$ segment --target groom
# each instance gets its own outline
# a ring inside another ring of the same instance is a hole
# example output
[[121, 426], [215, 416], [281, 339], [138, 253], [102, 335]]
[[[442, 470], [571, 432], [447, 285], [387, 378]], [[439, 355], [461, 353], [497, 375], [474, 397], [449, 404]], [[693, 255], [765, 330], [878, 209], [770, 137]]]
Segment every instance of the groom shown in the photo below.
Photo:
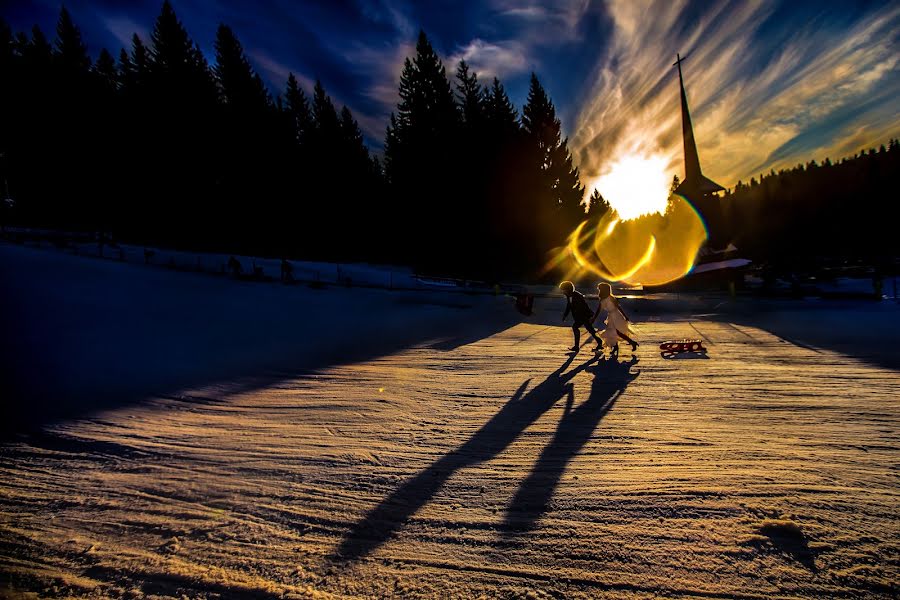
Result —
[[567, 305], [562, 318], [563, 323], [571, 311], [574, 321], [572, 326], [574, 338], [574, 344], [570, 351], [576, 352], [579, 350], [580, 332], [580, 327], [584, 327], [591, 335], [598, 345], [598, 349], [602, 349], [602, 343], [597, 334], [591, 322], [593, 314], [582, 294], [576, 291], [573, 283], [569, 281], [564, 281], [558, 285], [566, 297], [567, 301]]

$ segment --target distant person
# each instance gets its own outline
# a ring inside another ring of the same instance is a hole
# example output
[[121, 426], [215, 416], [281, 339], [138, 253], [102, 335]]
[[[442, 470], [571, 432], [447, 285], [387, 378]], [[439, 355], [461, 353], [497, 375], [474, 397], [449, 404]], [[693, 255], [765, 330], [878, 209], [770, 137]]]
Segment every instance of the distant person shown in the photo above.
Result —
[[232, 255], [229, 259], [227, 263], [227, 267], [232, 273], [235, 278], [239, 278], [242, 274], [242, 267], [240, 262]]
[[281, 259], [281, 281], [284, 283], [290, 283], [294, 281], [293, 274], [293, 267], [291, 263], [285, 259]]
[[574, 339], [574, 345], [570, 350], [576, 352], [580, 349], [580, 328], [583, 327], [587, 330], [597, 343], [597, 350], [602, 349], [602, 341], [598, 338], [595, 330], [591, 323], [592, 319], [592, 313], [583, 295], [575, 290], [574, 284], [569, 281], [564, 281], [558, 285], [566, 297], [567, 303], [562, 319], [564, 322], [571, 311], [574, 322], [572, 326]]
[[515, 296], [516, 302], [516, 309], [522, 314], [526, 316], [531, 316], [533, 313], [534, 298], [533, 294], [523, 292], [518, 294]]
[[600, 282], [597, 287], [600, 303], [590, 322], [595, 321], [602, 310], [607, 311], [607, 317], [605, 322], [606, 328], [599, 334], [604, 346], [609, 346], [614, 354], [618, 354], [618, 340], [621, 338], [630, 344], [633, 353], [639, 344], [631, 337], [635, 335], [630, 326], [630, 320], [622, 309], [618, 300], [612, 293], [611, 287], [608, 283]]

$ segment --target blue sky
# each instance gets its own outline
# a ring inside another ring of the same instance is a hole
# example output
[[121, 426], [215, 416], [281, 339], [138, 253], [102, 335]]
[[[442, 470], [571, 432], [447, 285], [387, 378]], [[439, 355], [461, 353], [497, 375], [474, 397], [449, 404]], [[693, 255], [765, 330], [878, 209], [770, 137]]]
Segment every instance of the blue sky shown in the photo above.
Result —
[[[220, 21], [233, 27], [256, 68], [276, 94], [292, 71], [308, 91], [318, 77], [335, 100], [352, 108], [371, 146], [380, 147], [388, 116], [397, 104], [397, 84], [404, 57], [411, 55], [419, 28], [424, 29], [452, 74], [459, 59], [465, 57], [485, 84], [498, 75], [519, 109], [526, 98], [529, 73], [535, 70], [556, 104], [576, 160], [589, 187], [616, 159], [629, 155], [664, 157], [670, 173], [682, 175], [677, 75], [672, 65], [676, 51], [686, 56], [684, 74], [704, 173], [726, 186], [766, 171], [828, 156], [834, 159], [900, 135], [900, 1], [773, 1], [527, 0], [446, 1], [362, 0], [214, 0], [172, 0], [176, 13], [211, 60], [215, 30]], [[70, 0], [66, 3], [94, 56], [104, 46], [117, 55], [135, 31], [145, 40], [162, 3], [156, 0]], [[52, 37], [60, 3], [54, 0], [2, 1], [2, 14], [17, 32], [37, 23]]]

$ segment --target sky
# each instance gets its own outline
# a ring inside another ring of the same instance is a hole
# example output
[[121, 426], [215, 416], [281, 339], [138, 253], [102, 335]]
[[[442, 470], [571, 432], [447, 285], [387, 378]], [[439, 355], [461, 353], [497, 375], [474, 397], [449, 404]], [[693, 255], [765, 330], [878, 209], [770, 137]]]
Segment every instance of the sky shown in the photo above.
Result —
[[[478, 3], [459, 0], [412, 1], [400, 0], [171, 0], [177, 14], [212, 62], [215, 27], [224, 22], [236, 32], [253, 64], [276, 95], [292, 71], [308, 92], [318, 77], [338, 105], [346, 104], [354, 113], [372, 149], [379, 151], [390, 112], [396, 109], [398, 81], [404, 58], [412, 55], [419, 30], [424, 30], [452, 74], [463, 57], [486, 84], [497, 75], [520, 110], [526, 98], [530, 73], [535, 72], [553, 100], [587, 190], [624, 157], [643, 157], [665, 166], [666, 177], [683, 176], [681, 126], [675, 53], [682, 53], [686, 88], [704, 174], [728, 188], [758, 174], [810, 161], [847, 156], [900, 135], [900, 1], [773, 0], [732, 2], [709, 0], [486, 0]], [[105, 46], [116, 56], [135, 32], [147, 41], [162, 0], [68, 0], [66, 4], [94, 57]], [[38, 24], [51, 38], [61, 4], [55, 0], [0, 0], [1, 14], [17, 32]]]

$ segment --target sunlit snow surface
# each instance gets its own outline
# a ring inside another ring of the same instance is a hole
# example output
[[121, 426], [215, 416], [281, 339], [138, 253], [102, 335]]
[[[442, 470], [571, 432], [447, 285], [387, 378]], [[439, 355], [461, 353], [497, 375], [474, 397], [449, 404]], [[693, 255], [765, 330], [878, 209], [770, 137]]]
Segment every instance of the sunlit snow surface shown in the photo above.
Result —
[[[25, 304], [66, 312], [42, 326], [20, 320], [16, 332], [41, 331], [41, 340], [3, 340], [9, 346], [85, 348], [75, 360], [93, 390], [125, 373], [138, 381], [122, 386], [122, 402], [108, 396], [100, 413], [84, 410], [30, 435], [8, 435], [0, 449], [0, 582], [4, 591], [32, 591], [43, 597], [399, 597], [604, 598], [669, 596], [736, 597], [890, 597], [898, 592], [898, 457], [900, 418], [896, 305], [782, 308], [755, 314], [706, 314], [687, 298], [629, 304], [643, 343], [635, 361], [626, 347], [617, 361], [595, 361], [589, 345], [573, 358], [563, 353], [572, 333], [560, 323], [562, 299], [539, 300], [537, 315], [520, 323], [505, 298], [418, 302], [410, 295], [252, 284], [0, 246], [0, 274], [16, 284], [16, 312], [33, 316]], [[662, 339], [702, 337], [709, 357], [665, 360], [655, 347]], [[41, 362], [49, 377], [73, 377], [62, 356]], [[80, 390], [74, 380], [34, 385], [37, 390]], [[136, 366], [167, 347], [177, 358]], [[150, 352], [135, 346], [156, 336], [169, 336]], [[139, 397], [156, 382], [160, 392]]]

